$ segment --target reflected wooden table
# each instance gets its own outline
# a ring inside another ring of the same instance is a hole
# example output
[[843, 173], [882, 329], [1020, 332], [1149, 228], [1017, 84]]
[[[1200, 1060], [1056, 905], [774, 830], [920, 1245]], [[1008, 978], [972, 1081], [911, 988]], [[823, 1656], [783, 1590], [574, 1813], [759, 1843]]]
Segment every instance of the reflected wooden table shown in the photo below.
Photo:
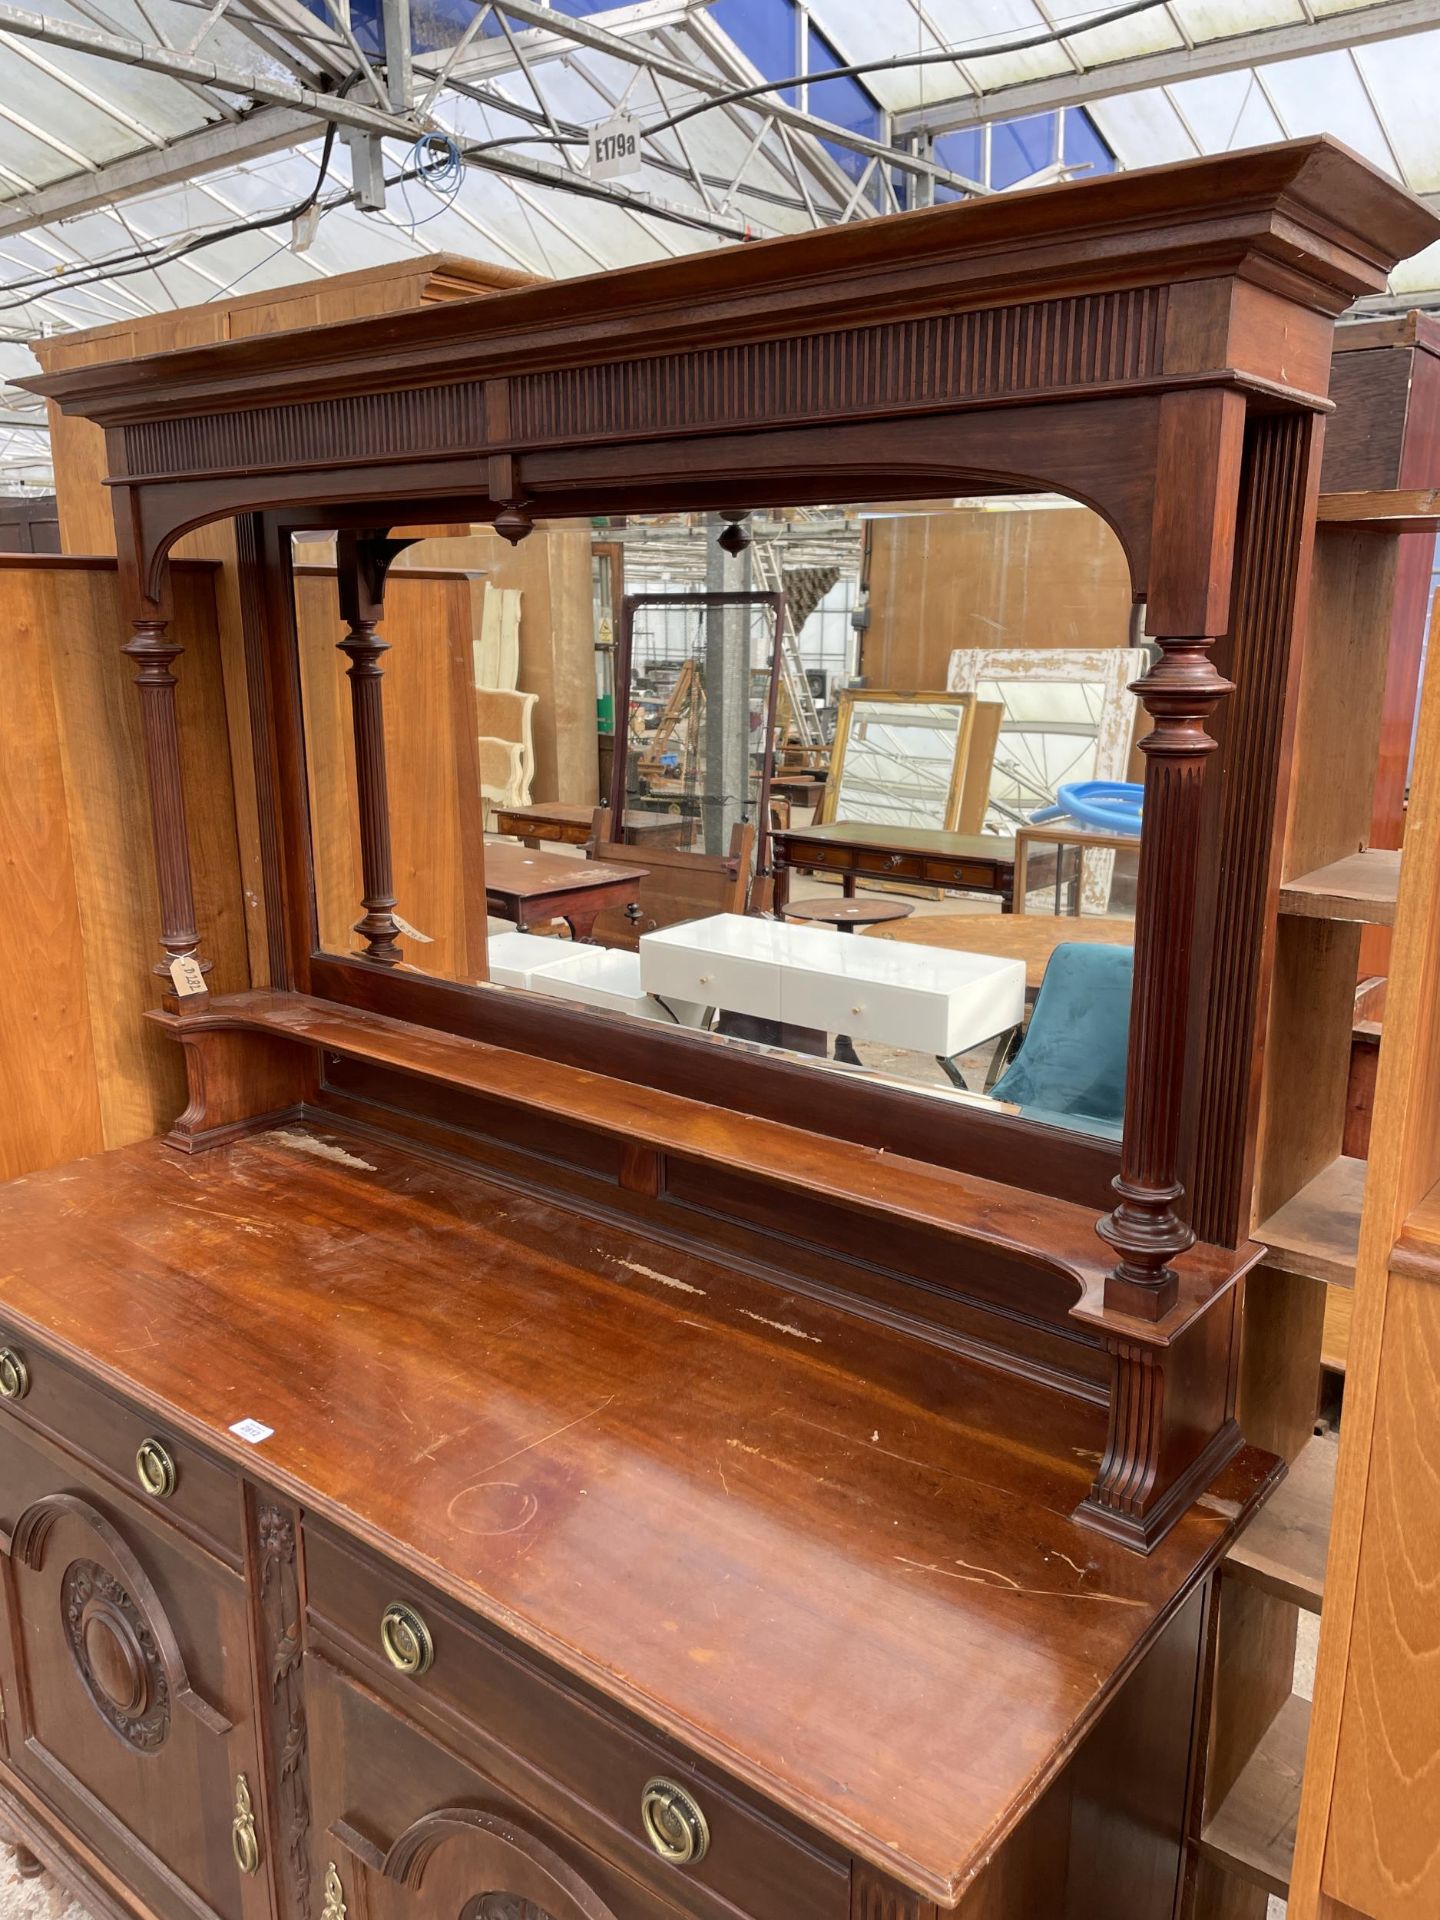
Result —
[[[554, 802], [495, 809], [492, 832], [514, 836], [532, 850], [544, 844], [588, 845], [593, 837], [595, 806]], [[678, 815], [626, 810], [624, 828], [629, 842], [682, 849], [694, 823]]]
[[1076, 941], [1127, 946], [1134, 945], [1135, 920], [1116, 916], [1048, 916], [1008, 914], [927, 916], [881, 932], [879, 937], [1022, 960], [1025, 964], [1027, 993], [1033, 994], [1038, 988], [1052, 953], [1059, 944]]
[[487, 901], [493, 911], [510, 916], [521, 932], [563, 918], [576, 941], [590, 940], [597, 914], [609, 907], [624, 909], [638, 904], [640, 884], [649, 872], [644, 868], [538, 853], [501, 841], [487, 840], [485, 848], [485, 878]]
[[791, 870], [831, 873], [841, 878], [846, 897], [853, 897], [861, 880], [916, 881], [945, 888], [999, 895], [1003, 912], [1012, 910], [1014, 893], [1015, 843], [1012, 838], [996, 835], [966, 835], [919, 828], [839, 822], [833, 824], [774, 830], [771, 837], [776, 912], [785, 912]]

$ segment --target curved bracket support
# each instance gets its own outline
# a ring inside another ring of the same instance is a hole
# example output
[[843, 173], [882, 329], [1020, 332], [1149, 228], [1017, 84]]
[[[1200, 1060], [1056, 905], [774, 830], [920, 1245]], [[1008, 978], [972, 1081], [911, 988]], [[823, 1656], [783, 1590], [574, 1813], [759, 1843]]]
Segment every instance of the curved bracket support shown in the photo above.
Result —
[[59, 1493], [42, 1497], [23, 1510], [12, 1531], [7, 1550], [13, 1560], [36, 1572], [43, 1566], [46, 1543], [56, 1522], [63, 1517], [77, 1519], [95, 1534], [118, 1569], [126, 1587], [153, 1635], [173, 1698], [193, 1716], [207, 1732], [222, 1736], [231, 1732], [233, 1722], [196, 1692], [190, 1681], [180, 1649], [163, 1604], [132, 1550], [106, 1516], [80, 1495]]

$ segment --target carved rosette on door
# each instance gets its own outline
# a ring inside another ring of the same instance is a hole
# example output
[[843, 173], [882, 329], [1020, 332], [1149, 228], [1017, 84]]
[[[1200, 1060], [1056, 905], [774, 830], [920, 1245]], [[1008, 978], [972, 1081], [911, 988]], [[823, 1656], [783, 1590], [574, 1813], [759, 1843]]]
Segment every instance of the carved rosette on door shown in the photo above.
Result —
[[61, 1603], [66, 1637], [79, 1677], [98, 1713], [121, 1738], [142, 1753], [152, 1752], [165, 1742], [170, 1722], [170, 1695], [162, 1658], [153, 1632], [133, 1598], [116, 1577], [92, 1560], [76, 1560], [66, 1570], [61, 1583]]

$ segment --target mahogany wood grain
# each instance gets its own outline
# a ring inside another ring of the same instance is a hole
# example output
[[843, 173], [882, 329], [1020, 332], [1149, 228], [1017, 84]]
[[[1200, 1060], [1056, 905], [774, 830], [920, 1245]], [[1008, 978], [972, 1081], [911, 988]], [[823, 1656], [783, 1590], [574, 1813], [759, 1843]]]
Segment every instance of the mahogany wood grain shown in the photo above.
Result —
[[1105, 1262], [1087, 1210], [875, 1149], [855, 1146], [759, 1117], [720, 1116], [703, 1101], [642, 1090], [600, 1075], [309, 997], [259, 990], [212, 1003], [206, 1014], [185, 1022], [197, 1034], [240, 1030], [284, 1037], [330, 1054], [362, 1059], [493, 1095], [547, 1113], [560, 1113], [626, 1141], [646, 1142], [666, 1153], [741, 1172], [762, 1168], [775, 1183], [856, 1210], [941, 1228], [1063, 1276], [1077, 1288], [1075, 1317], [1157, 1347], [1178, 1336], [1261, 1255], [1257, 1245], [1232, 1251], [1205, 1244], [1194, 1245], [1176, 1263], [1181, 1282], [1174, 1307], [1157, 1319], [1135, 1320], [1104, 1306]]
[[[1147, 613], [1161, 656], [1134, 688], [1153, 721], [1152, 729], [1139, 743], [1146, 767], [1135, 933], [1135, 984], [1131, 1010], [1121, 1172], [1115, 1181], [1120, 1203], [1098, 1228], [1119, 1257], [1106, 1285], [1106, 1302], [1124, 1311], [1159, 1319], [1173, 1303], [1179, 1283], [1170, 1262], [1193, 1242], [1195, 1232], [1176, 1209], [1184, 1191], [1179, 1177], [1184, 1071], [1205, 762], [1217, 747], [1205, 724], [1229, 685], [1209, 659], [1209, 647], [1224, 625], [1229, 599], [1233, 525], [1241, 471], [1244, 407], [1237, 395], [1170, 396], [1161, 411], [1161, 480], [1156, 503], [1156, 549], [1164, 557]], [[1186, 506], [1196, 475], [1209, 518]], [[1205, 548], [1201, 559], [1190, 551], [1196, 541]]]
[[[300, 1130], [253, 1138], [192, 1160], [148, 1144], [37, 1177], [0, 1193], [7, 1268], [0, 1280], [0, 1321], [37, 1371], [52, 1351], [88, 1355], [97, 1375], [213, 1451], [407, 1568], [409, 1572], [843, 1846], [882, 1864], [928, 1897], [951, 1903], [1053, 1775], [1266, 1481], [1265, 1462], [1242, 1454], [1146, 1559], [1073, 1526], [1102, 1436], [1102, 1410], [979, 1367], [918, 1357], [913, 1342], [749, 1276], [360, 1136]], [[259, 1449], [228, 1431], [243, 1416], [274, 1428]], [[646, 1568], [646, 1606], [633, 1605], [634, 1567]]]

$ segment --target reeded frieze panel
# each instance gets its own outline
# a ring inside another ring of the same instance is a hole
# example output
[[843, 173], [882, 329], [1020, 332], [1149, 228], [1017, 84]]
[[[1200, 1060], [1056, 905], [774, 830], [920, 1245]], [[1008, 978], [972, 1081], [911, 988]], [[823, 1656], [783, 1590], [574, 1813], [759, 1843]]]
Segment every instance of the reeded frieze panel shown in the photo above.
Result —
[[[1153, 378], [1162, 368], [1167, 289], [1159, 286], [927, 317], [801, 337], [514, 376], [508, 385], [512, 447], [806, 421], [1130, 383]], [[474, 452], [486, 446], [484, 381], [477, 381], [137, 423], [125, 428], [130, 476], [136, 478], [321, 466], [333, 461]]]
[[919, 406], [1139, 380], [1161, 371], [1167, 290], [1152, 288], [1009, 306], [701, 352], [517, 377], [510, 383], [513, 436], [521, 442], [788, 421], [908, 406]]
[[134, 423], [125, 429], [131, 476], [321, 465], [360, 454], [379, 459], [419, 450], [438, 452], [474, 450], [485, 442], [483, 384], [478, 381], [381, 393], [345, 395], [319, 401]]

